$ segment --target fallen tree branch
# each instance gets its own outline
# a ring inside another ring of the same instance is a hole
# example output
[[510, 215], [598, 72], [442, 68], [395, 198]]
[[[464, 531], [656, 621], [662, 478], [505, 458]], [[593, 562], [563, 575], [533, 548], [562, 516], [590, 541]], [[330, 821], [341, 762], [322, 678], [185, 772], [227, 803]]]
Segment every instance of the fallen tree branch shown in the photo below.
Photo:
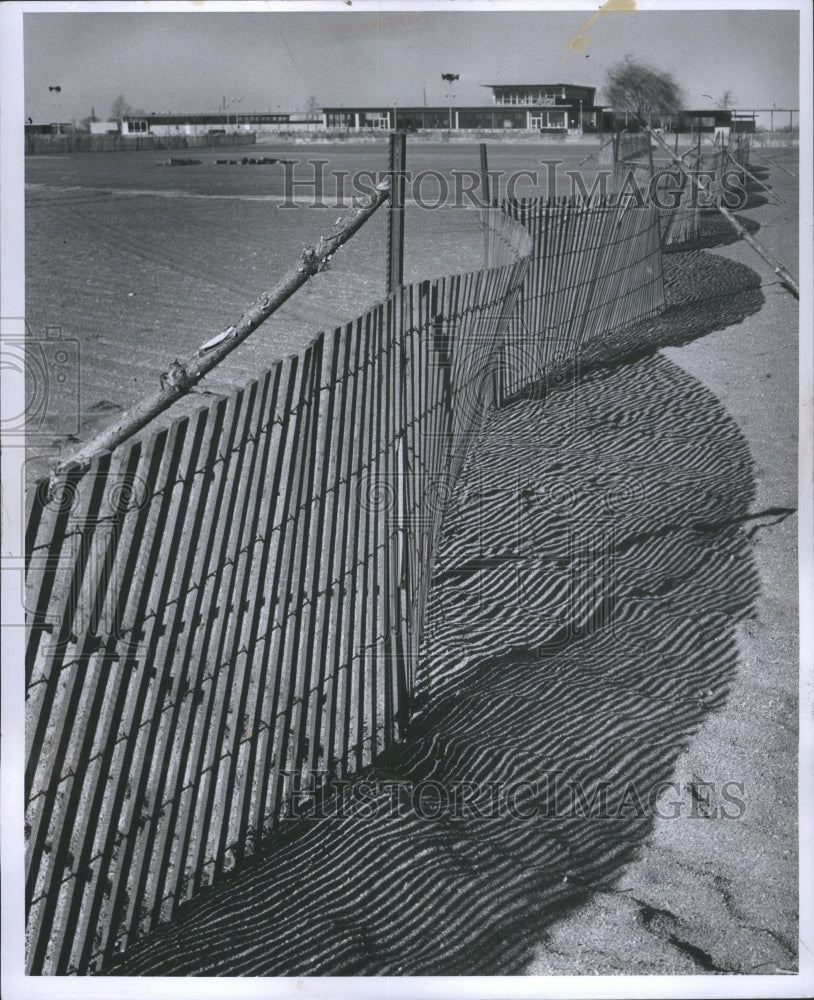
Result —
[[[738, 234], [773, 270], [787, 289], [799, 300], [799, 287], [797, 281], [784, 265], [775, 259], [735, 218], [718, 200], [714, 207], [729, 223]], [[665, 142], [649, 126], [645, 126], [650, 134], [666, 151], [669, 157], [689, 180], [696, 192], [703, 194], [709, 193], [706, 185], [702, 185], [697, 177], [689, 170], [681, 159], [673, 154]]]
[[772, 188], [760, 180], [748, 170], [745, 166], [734, 159], [727, 149], [724, 150], [726, 156], [729, 160], [738, 170], [742, 172], [752, 181], [757, 184], [770, 194], [774, 199], [776, 204], [785, 204], [784, 199], [774, 192]]
[[176, 359], [160, 377], [161, 387], [123, 413], [110, 425], [56, 465], [52, 473], [57, 476], [73, 466], [86, 467], [94, 455], [112, 450], [147, 425], [151, 420], [193, 389], [201, 379], [244, 341], [298, 289], [315, 274], [326, 269], [330, 257], [358, 231], [390, 195], [390, 177], [377, 184], [374, 194], [337, 221], [332, 231], [320, 239], [316, 247], [305, 247], [298, 263], [274, 288], [261, 294], [236, 323], [207, 341], [183, 364]]
[[750, 152], [755, 153], [769, 163], [781, 170], [792, 178], [797, 179], [797, 175], [785, 168], [778, 162], [769, 158], [754, 146], [750, 146]]

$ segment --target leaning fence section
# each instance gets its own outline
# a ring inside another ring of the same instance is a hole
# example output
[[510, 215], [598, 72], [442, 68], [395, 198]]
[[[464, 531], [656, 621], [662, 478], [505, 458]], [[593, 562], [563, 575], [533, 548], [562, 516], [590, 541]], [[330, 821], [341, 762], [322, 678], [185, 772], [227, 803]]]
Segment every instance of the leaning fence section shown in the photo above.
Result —
[[609, 178], [609, 190], [628, 201], [639, 193], [657, 206], [663, 247], [678, 246], [698, 239], [701, 234], [702, 210], [716, 206], [726, 193], [726, 172], [734, 167], [747, 167], [750, 144], [748, 135], [740, 133], [731, 134], [727, 145], [694, 146], [681, 157], [685, 165], [698, 179], [704, 190], [700, 192], [684, 173], [673, 165], [673, 161], [662, 158], [654, 161], [649, 135], [621, 133], [615, 136], [600, 152], [600, 162], [612, 164], [613, 168]]
[[699, 148], [693, 147], [683, 158], [686, 165], [700, 180], [705, 189], [702, 207], [706, 207], [708, 201], [710, 208], [723, 195], [723, 179], [725, 170], [729, 162], [725, 150], [718, 146], [708, 146]]
[[741, 166], [748, 167], [751, 144], [751, 136], [747, 133], [737, 132], [735, 133], [730, 133], [727, 149], [732, 159]]
[[638, 158], [646, 159], [650, 156], [651, 143], [649, 134], [645, 132], [629, 132], [623, 131], [613, 135], [610, 140], [600, 148], [598, 155], [598, 162], [603, 165], [614, 164], [627, 160]]
[[658, 161], [658, 166], [654, 174], [653, 197], [659, 208], [659, 215], [662, 243], [664, 247], [679, 245], [695, 240], [699, 237], [701, 224], [700, 205], [697, 194], [688, 178], [668, 160]]
[[531, 242], [521, 224], [502, 219], [492, 269], [404, 287], [353, 322], [317, 338], [301, 356], [291, 356], [240, 391], [155, 434], [34, 489], [28, 518], [27, 797], [28, 971], [35, 973], [87, 972], [177, 910], [178, 905], [258, 848], [301, 797], [319, 793], [319, 782], [363, 768], [401, 735], [410, 701], [434, 547], [445, 502], [492, 392], [494, 363], [528, 263]]
[[664, 304], [659, 216], [656, 207], [623, 194], [597, 199], [535, 199], [504, 201], [499, 210], [528, 229], [534, 245], [529, 270], [502, 352], [498, 371], [500, 400], [505, 400], [542, 384], [548, 369], [571, 361], [587, 343], [662, 311]]

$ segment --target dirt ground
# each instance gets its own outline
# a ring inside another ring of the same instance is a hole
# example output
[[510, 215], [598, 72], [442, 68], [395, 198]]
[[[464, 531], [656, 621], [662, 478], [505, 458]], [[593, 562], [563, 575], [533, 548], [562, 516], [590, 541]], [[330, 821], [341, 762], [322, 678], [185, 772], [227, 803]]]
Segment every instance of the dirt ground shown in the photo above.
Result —
[[[688, 815], [655, 823], [646, 842], [611, 882], [537, 934], [533, 959], [518, 971], [537, 975], [572, 974], [792, 973], [797, 963], [797, 695], [798, 691], [797, 518], [787, 513], [797, 506], [797, 303], [748, 247], [735, 243], [704, 251], [747, 266], [760, 274], [763, 306], [736, 323], [662, 351], [663, 357], [717, 397], [749, 445], [754, 475], [749, 541], [760, 584], [753, 615], [735, 625], [738, 667], [723, 705], [709, 714], [674, 766], [677, 783], [739, 784], [745, 808], [737, 820]], [[77, 375], [58, 387], [52, 378], [28, 465], [28, 479], [44, 474], [51, 462], [158, 384], [158, 375], [174, 357], [183, 358], [214, 333], [224, 328], [342, 213], [333, 208], [280, 210], [282, 167], [215, 166], [214, 161], [187, 168], [158, 167], [159, 154], [143, 153], [31, 158], [27, 164], [26, 249], [29, 325], [37, 338], [56, 327], [79, 356]], [[207, 382], [207, 393], [225, 393], [287, 353], [300, 350], [319, 329], [336, 326], [384, 297], [385, 218], [381, 212], [336, 260]], [[414, 205], [407, 210], [406, 281], [481, 266], [478, 214], [465, 208], [425, 211]], [[785, 202], [780, 206], [756, 189], [744, 215], [760, 226], [756, 236], [796, 273], [796, 181], [774, 166], [761, 174]], [[413, 159], [414, 168], [477, 168], [476, 148], [421, 149]], [[553, 151], [526, 147], [496, 149], [490, 166], [523, 167]], [[350, 168], [384, 159], [384, 150], [348, 149], [330, 158]], [[796, 174], [796, 157], [774, 150], [772, 156]], [[290, 150], [279, 155], [328, 158], [323, 150]], [[43, 369], [50, 370], [49, 340], [44, 340]], [[587, 150], [567, 151], [574, 167]], [[183, 407], [209, 402], [200, 396]]]
[[[797, 751], [798, 687], [797, 517], [766, 512], [797, 507], [797, 303], [763, 261], [745, 244], [738, 242], [709, 252], [746, 264], [760, 274], [765, 301], [759, 313], [680, 347], [665, 348], [663, 354], [715, 394], [742, 431], [754, 460], [755, 494], [749, 510], [761, 527], [750, 537], [760, 584], [753, 617], [736, 626], [739, 667], [724, 708], [709, 717], [676, 765], [676, 781], [689, 782], [699, 778], [720, 788], [727, 780], [743, 783], [745, 811], [740, 820], [681, 818], [656, 823], [652, 836], [636, 861], [627, 866], [612, 890], [597, 895], [545, 934], [528, 974], [687, 974], [702, 971], [761, 974], [793, 973], [798, 965], [798, 907]], [[783, 201], [783, 205], [751, 186], [761, 203], [742, 214], [760, 224], [756, 237], [796, 275], [798, 271], [796, 179], [753, 156], [752, 166]], [[772, 159], [797, 174], [797, 157], [773, 150]]]
[[[351, 205], [356, 188], [370, 186], [370, 175], [351, 180], [357, 171], [382, 172], [387, 168], [387, 145], [344, 143], [340, 146], [276, 144], [189, 152], [196, 165], [168, 166], [169, 153], [152, 151], [31, 156], [26, 158], [26, 316], [30, 338], [42, 344], [29, 371], [27, 484], [157, 386], [173, 359], [185, 360], [201, 344], [236, 321], [246, 308], [294, 266], [304, 246], [314, 244]], [[157, 428], [266, 370], [274, 361], [302, 349], [319, 332], [350, 320], [385, 297], [387, 220], [382, 209], [331, 261], [331, 269], [315, 277], [202, 383], [201, 392], [181, 401], [153, 425]], [[406, 283], [483, 266], [478, 213], [472, 206], [480, 155], [475, 144], [421, 143], [409, 146], [404, 274]], [[517, 176], [515, 193], [569, 193], [572, 182], [565, 171], [578, 169], [590, 189], [597, 167], [596, 146], [491, 144], [488, 151], [493, 190], [505, 191], [514, 172], [531, 170], [537, 177]], [[281, 162], [255, 166], [234, 162], [251, 155]], [[435, 207], [444, 194], [452, 207]]]
[[[29, 403], [37, 413], [29, 422], [27, 480], [46, 474], [50, 465], [160, 384], [159, 378], [174, 358], [186, 359], [207, 339], [234, 323], [255, 298], [295, 267], [303, 247], [315, 244], [351, 206], [352, 186], [343, 198], [325, 168], [312, 168], [308, 160], [330, 160], [330, 170], [386, 170], [386, 147], [309, 151], [262, 149], [262, 155], [294, 159], [295, 196], [307, 200], [312, 189], [307, 186], [318, 169], [327, 174], [322, 208], [293, 201], [285, 208], [285, 168], [280, 164], [264, 166], [216, 165], [223, 152], [203, 154], [200, 166], [163, 167], [161, 153], [135, 153], [29, 157], [26, 162], [26, 251], [27, 319], [30, 336], [42, 342], [42, 363], [29, 373]], [[314, 277], [202, 384], [202, 392], [182, 401], [155, 423], [156, 428], [261, 374], [278, 359], [301, 350], [319, 333], [355, 318], [386, 295], [386, 215], [382, 209], [332, 260], [330, 269]], [[409, 282], [482, 266], [477, 212], [452, 208], [428, 211], [413, 205], [407, 208], [405, 231], [405, 280]], [[461, 166], [478, 164], [472, 149], [456, 153]], [[51, 356], [62, 348], [69, 362], [56, 367]]]

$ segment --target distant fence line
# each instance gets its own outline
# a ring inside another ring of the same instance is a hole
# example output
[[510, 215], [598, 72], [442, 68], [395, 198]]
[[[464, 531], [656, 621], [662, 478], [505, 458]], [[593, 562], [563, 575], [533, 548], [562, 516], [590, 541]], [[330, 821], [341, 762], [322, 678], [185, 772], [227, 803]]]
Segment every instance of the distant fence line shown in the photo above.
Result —
[[658, 207], [662, 247], [681, 245], [700, 238], [702, 210], [713, 207], [716, 200], [724, 195], [724, 174], [728, 169], [747, 166], [749, 161], [750, 139], [749, 134], [731, 133], [726, 145], [709, 144], [692, 147], [681, 157], [687, 167], [702, 178], [707, 189], [702, 200], [693, 192], [691, 182], [667, 159], [661, 158], [654, 160], [651, 149], [646, 160], [641, 154], [629, 156], [616, 163], [613, 180], [614, 190], [623, 190], [625, 183], [632, 179], [640, 190], [646, 190], [654, 178], [654, 194]]
[[[212, 148], [256, 144], [259, 135], [263, 138], [307, 142], [328, 140], [352, 142], [373, 139], [384, 141], [391, 133], [372, 129], [364, 131], [289, 129], [282, 128], [274, 132], [160, 136], [80, 133], [53, 135], [32, 133], [25, 136], [25, 155], [63, 154], [77, 152]], [[610, 134], [592, 133], [588, 138], [593, 142], [599, 142], [598, 163], [606, 165], [637, 156], [647, 156], [647, 133], [623, 133]], [[451, 138], [457, 141], [475, 141], [486, 138], [494, 141], [507, 140], [540, 141], [539, 132], [517, 130], [458, 130], [449, 135], [447, 129], [421, 130], [411, 135], [412, 141], [423, 138], [435, 140]], [[799, 133], [729, 133], [730, 148], [740, 142], [762, 147], [793, 147], [799, 144]], [[546, 134], [545, 141], [565, 141], [565, 135]]]
[[[694, 195], [687, 177], [681, 176], [676, 187], [665, 175], [657, 185], [661, 201], [669, 203], [670, 199], [668, 193], [671, 189], [680, 191], [680, 199], [676, 199], [672, 207], [661, 209], [662, 237], [662, 246], [679, 245], [700, 238], [702, 211], [713, 207], [716, 201], [724, 196], [724, 175], [727, 170], [748, 164], [750, 144], [748, 134], [730, 134], [728, 146], [709, 145], [692, 148], [682, 157], [688, 168], [702, 178], [706, 188], [703, 201]], [[669, 163], [664, 165], [669, 170]]]
[[214, 148], [256, 144], [256, 133], [215, 134], [192, 136], [179, 135], [175, 136], [100, 134], [77, 133], [72, 135], [25, 135], [25, 155], [61, 154], [78, 152], [127, 151], [150, 150], [169, 150], [195, 148]]
[[[487, 407], [521, 393], [590, 341], [663, 309], [659, 211], [616, 193], [590, 203], [571, 200], [507, 201], [485, 212], [485, 269], [410, 285], [233, 394], [153, 435], [32, 489], [27, 521], [27, 967], [30, 973], [86, 973], [174, 912], [182, 902], [264, 844], [292, 803], [319, 776], [337, 777], [368, 765], [402, 735], [409, 712], [436, 540], [447, 501]], [[633, 169], [649, 173], [649, 163], [638, 160]]]
[[752, 145], [759, 148], [798, 148], [800, 139], [798, 127], [793, 129], [780, 131], [758, 130], [750, 136]]
[[736, 162], [746, 167], [749, 165], [749, 159], [750, 149], [753, 142], [753, 137], [747, 133], [731, 133], [729, 137], [727, 148], [730, 155]]

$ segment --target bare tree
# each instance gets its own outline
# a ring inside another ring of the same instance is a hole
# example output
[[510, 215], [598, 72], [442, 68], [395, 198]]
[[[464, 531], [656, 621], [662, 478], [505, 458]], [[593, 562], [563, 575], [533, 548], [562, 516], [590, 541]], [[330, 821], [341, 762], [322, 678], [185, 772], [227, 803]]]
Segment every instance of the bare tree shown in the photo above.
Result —
[[604, 90], [605, 99], [615, 112], [624, 112], [632, 117], [635, 122], [642, 125], [651, 124], [654, 116], [659, 119], [675, 115], [680, 111], [683, 103], [683, 96], [681, 88], [669, 73], [663, 72], [636, 60], [629, 54], [624, 60], [611, 67], [607, 72]]
[[729, 110], [734, 105], [736, 98], [734, 92], [728, 88], [723, 93], [719, 101], [720, 107], [724, 110]]
[[308, 99], [306, 106], [306, 111], [308, 115], [312, 116], [316, 114], [319, 109], [319, 104], [315, 96], [311, 95]]
[[118, 95], [118, 96], [111, 105], [110, 114], [111, 120], [120, 120], [126, 115], [131, 114], [131, 107], [122, 93]]

